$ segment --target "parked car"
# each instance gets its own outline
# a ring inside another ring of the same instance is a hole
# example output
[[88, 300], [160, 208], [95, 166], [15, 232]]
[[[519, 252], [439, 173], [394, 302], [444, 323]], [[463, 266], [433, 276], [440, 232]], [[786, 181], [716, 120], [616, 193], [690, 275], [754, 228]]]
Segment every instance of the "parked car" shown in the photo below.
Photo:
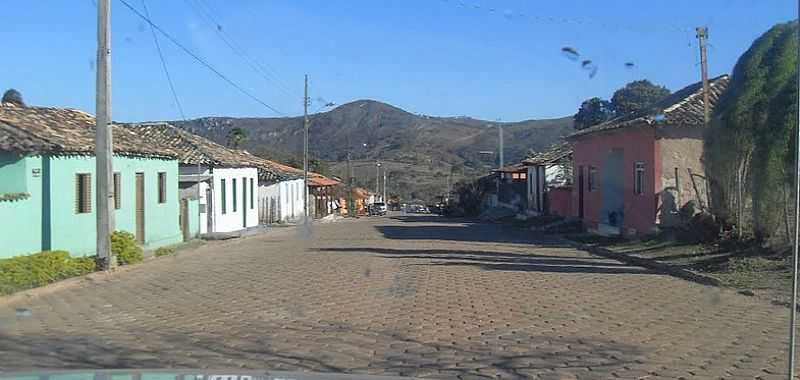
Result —
[[426, 206], [419, 204], [412, 204], [407, 206], [406, 212], [411, 213], [417, 213], [421, 214], [428, 213], [430, 212]]
[[381, 202], [376, 202], [378, 203], [374, 203], [369, 206], [369, 215], [374, 216], [372, 215], [383, 216], [387, 214], [387, 207], [385, 203]]

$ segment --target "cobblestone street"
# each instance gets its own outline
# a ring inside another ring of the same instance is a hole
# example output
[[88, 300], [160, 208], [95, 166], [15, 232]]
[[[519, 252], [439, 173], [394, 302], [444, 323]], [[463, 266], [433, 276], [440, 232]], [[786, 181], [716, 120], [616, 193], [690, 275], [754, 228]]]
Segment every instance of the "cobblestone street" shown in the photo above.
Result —
[[[432, 378], [653, 379], [783, 379], [786, 375], [787, 309], [724, 290], [702, 286], [578, 251], [553, 239], [535, 238], [529, 233], [494, 224], [468, 223], [431, 216], [396, 216], [316, 224], [308, 235], [297, 228], [278, 228], [258, 236], [206, 244], [200, 248], [153, 260], [113, 275], [97, 276], [33, 298], [0, 304], [0, 369], [13, 370], [44, 368], [238, 368], [403, 375]], [[16, 314], [17, 307], [31, 309], [30, 316]]]

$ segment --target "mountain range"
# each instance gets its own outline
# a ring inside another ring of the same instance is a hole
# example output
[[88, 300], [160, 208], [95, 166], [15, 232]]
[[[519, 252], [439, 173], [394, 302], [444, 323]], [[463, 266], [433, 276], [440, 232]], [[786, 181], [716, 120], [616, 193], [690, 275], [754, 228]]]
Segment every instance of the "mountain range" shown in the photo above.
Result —
[[[498, 136], [498, 124], [503, 127], [505, 162], [510, 163], [521, 159], [530, 151], [543, 150], [574, 129], [572, 117], [499, 123], [465, 117], [439, 117], [411, 113], [388, 104], [372, 100], [357, 100], [337, 107], [329, 111], [309, 115], [310, 156], [313, 160], [313, 170], [346, 178], [346, 162], [349, 151], [355, 184], [371, 189], [375, 189], [376, 161], [382, 162], [382, 168], [387, 170], [388, 193], [396, 194], [405, 199], [418, 199], [427, 200], [445, 191], [449, 183], [465, 178], [482, 175], [497, 166]], [[246, 137], [238, 143], [239, 147], [266, 158], [301, 166], [303, 146], [303, 116], [298, 117], [260, 118], [207, 117], [184, 121], [171, 121], [174, 125], [222, 144], [232, 145], [231, 131], [240, 127]]]

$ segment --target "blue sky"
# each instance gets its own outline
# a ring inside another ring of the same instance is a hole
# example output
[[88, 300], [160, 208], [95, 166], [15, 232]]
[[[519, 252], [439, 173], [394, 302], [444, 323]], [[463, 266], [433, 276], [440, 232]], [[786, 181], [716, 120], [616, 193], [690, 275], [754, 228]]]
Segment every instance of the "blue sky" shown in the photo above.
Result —
[[[310, 74], [310, 96], [340, 104], [357, 99], [370, 98], [391, 103], [412, 112], [433, 115], [462, 115], [507, 121], [572, 115], [582, 100], [594, 96], [606, 97], [630, 80], [646, 78], [674, 90], [699, 79], [699, 55], [693, 27], [706, 24], [710, 29], [709, 70], [712, 75], [730, 72], [740, 54], [771, 25], [797, 18], [794, 0], [604, 0], [406, 0], [400, 1], [334, 0], [151, 0], [146, 2], [153, 21], [198, 55], [265, 102], [287, 115], [301, 115], [303, 74]], [[0, 88], [18, 88], [29, 104], [74, 107], [94, 113], [94, 65], [96, 33], [96, 8], [93, 0], [5, 2], [3, 11], [4, 51], [0, 66]], [[116, 0], [112, 0], [113, 119], [131, 121], [181, 118], [169, 90], [148, 26]], [[276, 116], [273, 112], [237, 91], [161, 36], [160, 42], [186, 116]], [[599, 66], [594, 78], [559, 52], [563, 46], [571, 46]], [[220, 37], [222, 33], [254, 61], [245, 60], [230, 49]], [[221, 34], [204, 14], [211, 13], [223, 30]], [[126, 0], [141, 11], [143, 0]], [[260, 71], [253, 70], [252, 61], [264, 68]], [[627, 68], [624, 62], [634, 62], [634, 68]], [[322, 104], [315, 100], [312, 111]]]

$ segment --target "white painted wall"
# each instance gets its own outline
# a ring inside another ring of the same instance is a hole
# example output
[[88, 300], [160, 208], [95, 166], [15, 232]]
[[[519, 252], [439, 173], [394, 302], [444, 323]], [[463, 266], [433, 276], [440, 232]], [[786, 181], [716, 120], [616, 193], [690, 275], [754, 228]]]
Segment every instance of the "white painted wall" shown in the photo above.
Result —
[[[258, 225], [258, 209], [257, 205], [258, 193], [258, 181], [257, 168], [215, 168], [211, 170], [213, 185], [213, 199], [212, 203], [214, 232], [231, 232]], [[223, 214], [222, 183], [224, 179], [225, 185], [225, 211]], [[236, 183], [236, 193], [234, 197], [234, 179]], [[253, 185], [251, 194], [251, 180]], [[234, 199], [237, 204], [234, 206]], [[251, 195], [253, 201], [251, 205]]]
[[[264, 223], [269, 222], [269, 213], [273, 213], [272, 222], [294, 222], [299, 220], [303, 214], [303, 179], [293, 179], [259, 187], [258, 193], [259, 197], [259, 206], [260, 220]], [[273, 204], [277, 209], [272, 211]]]

